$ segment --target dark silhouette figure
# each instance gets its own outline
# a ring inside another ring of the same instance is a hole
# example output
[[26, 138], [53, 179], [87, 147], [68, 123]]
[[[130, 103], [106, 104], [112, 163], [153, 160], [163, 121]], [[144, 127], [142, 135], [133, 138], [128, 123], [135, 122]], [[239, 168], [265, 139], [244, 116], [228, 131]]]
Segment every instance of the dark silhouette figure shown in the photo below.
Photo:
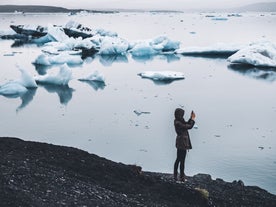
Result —
[[175, 111], [175, 118], [174, 122], [175, 130], [177, 134], [176, 140], [177, 156], [176, 160], [174, 164], [174, 179], [177, 180], [178, 168], [180, 162], [180, 179], [181, 181], [185, 181], [185, 176], [184, 172], [185, 160], [187, 150], [192, 149], [192, 147], [189, 135], [188, 130], [193, 128], [195, 121], [194, 122], [195, 117], [195, 114], [192, 110], [189, 120], [186, 122], [184, 119], [184, 115], [185, 111], [181, 108], [177, 108]]

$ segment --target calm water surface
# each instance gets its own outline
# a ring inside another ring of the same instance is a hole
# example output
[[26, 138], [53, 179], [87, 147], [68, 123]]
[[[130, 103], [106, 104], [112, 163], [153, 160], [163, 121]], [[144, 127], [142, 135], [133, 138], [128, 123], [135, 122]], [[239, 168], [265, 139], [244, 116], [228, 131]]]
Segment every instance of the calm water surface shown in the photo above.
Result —
[[[183, 107], [187, 112], [186, 116], [187, 120], [191, 110], [195, 110], [198, 129], [190, 130], [193, 148], [187, 155], [186, 174], [209, 173], [214, 178], [220, 177], [227, 181], [242, 180], [248, 185], [257, 185], [275, 194], [276, 186], [276, 71], [271, 69], [266, 69], [269, 73], [260, 77], [255, 75], [262, 70], [251, 68], [231, 68], [225, 58], [186, 57], [173, 55], [150, 57], [146, 59], [134, 59], [128, 55], [121, 57], [96, 57], [86, 59], [83, 65], [72, 67], [74, 78], [67, 87], [40, 86], [19, 99], [0, 96], [0, 124], [1, 136], [16, 136], [24, 139], [77, 147], [119, 162], [141, 165], [144, 170], [167, 172], [171, 173], [176, 153], [174, 145], [175, 135], [173, 124], [173, 115], [175, 107]], [[92, 28], [102, 28], [116, 32], [122, 37], [128, 40], [150, 39], [159, 35], [167, 35], [170, 39], [182, 41], [182, 46], [208, 46], [218, 42], [233, 43], [248, 43], [253, 41], [268, 40], [276, 43], [276, 15], [269, 13], [246, 13], [241, 17], [228, 17], [228, 21], [213, 21], [204, 14], [168, 13], [121, 13], [115, 14], [78, 15], [56, 14], [50, 15], [42, 14], [22, 15], [0, 14], [0, 31], [7, 30], [10, 24], [65, 24], [70, 20], [74, 20]], [[58, 72], [58, 65], [51, 68], [36, 68], [32, 63], [41, 52], [40, 48], [35, 45], [25, 45], [21, 47], [11, 47], [14, 41], [0, 41], [0, 85], [21, 75], [16, 68], [17, 63], [34, 75]], [[148, 70], [169, 70], [183, 72], [186, 79], [164, 84], [141, 78], [136, 74]], [[96, 70], [100, 71], [106, 77], [106, 86], [89, 85], [76, 79], [87, 76]], [[137, 116], [133, 110], [139, 110], [151, 113]], [[227, 17], [227, 14], [214, 14], [218, 16]], [[9, 56], [12, 52], [16, 52], [13, 56]]]

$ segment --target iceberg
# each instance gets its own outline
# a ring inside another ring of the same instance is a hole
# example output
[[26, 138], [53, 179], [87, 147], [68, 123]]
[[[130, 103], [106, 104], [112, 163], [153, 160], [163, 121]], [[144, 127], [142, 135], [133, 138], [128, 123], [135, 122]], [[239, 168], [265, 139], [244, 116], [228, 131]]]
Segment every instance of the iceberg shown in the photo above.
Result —
[[54, 26], [49, 24], [47, 28], [48, 28], [47, 36], [48, 35], [51, 39], [52, 37], [52, 41], [62, 42], [68, 39], [69, 38], [65, 33], [63, 28], [58, 26]]
[[72, 78], [72, 73], [71, 69], [66, 65], [68, 64], [65, 64], [61, 66], [58, 74], [54, 75], [50, 75], [48, 74], [41, 76], [35, 78], [36, 82], [40, 84], [44, 84], [61, 85], [68, 85], [69, 82]]
[[81, 78], [77, 80], [84, 82], [85, 82], [90, 85], [93, 89], [97, 91], [99, 89], [105, 89], [103, 88], [107, 85], [105, 85], [105, 80], [104, 76], [97, 71], [96, 71], [89, 76], [85, 78]]
[[247, 44], [233, 44], [221, 43], [217, 43], [217, 44], [209, 46], [201, 47], [191, 47], [181, 48], [177, 50], [176, 51], [177, 54], [180, 54], [190, 56], [228, 56], [228, 57], [232, 55], [241, 49], [249, 45]]
[[23, 69], [18, 66], [17, 67], [21, 73], [21, 77], [17, 82], [23, 86], [27, 88], [36, 88], [38, 87], [35, 81], [34, 77], [31, 76], [27, 71]]
[[105, 80], [104, 76], [97, 71], [96, 71], [87, 77], [85, 78], [81, 78], [77, 80], [84, 81], [92, 81], [105, 82]]
[[21, 77], [17, 80], [14, 80], [0, 86], [0, 94], [5, 96], [9, 96], [16, 97], [20, 96], [28, 91], [28, 89], [35, 88], [37, 88], [37, 85], [33, 77], [26, 71], [18, 66], [17, 67], [21, 73]]
[[18, 97], [27, 92], [29, 90], [21, 84], [15, 81], [12, 81], [0, 86], [0, 95], [11, 97]]
[[237, 52], [231, 56], [227, 59], [231, 64], [243, 64], [252, 65], [258, 67], [276, 67], [276, 45], [270, 42], [259, 42], [261, 43], [256, 43], [242, 49]]
[[121, 38], [117, 37], [104, 37], [101, 43], [100, 50], [99, 49], [99, 54], [104, 55], [125, 55], [129, 47], [129, 43], [125, 40]]
[[180, 72], [170, 71], [147, 71], [137, 74], [143, 78], [146, 78], [151, 79], [157, 81], [168, 81], [173, 80], [184, 79], [184, 74]]
[[160, 36], [150, 40], [142, 41], [138, 41], [131, 44], [129, 52], [134, 56], [148, 56], [165, 53], [168, 52], [173, 52], [177, 49], [179, 49], [180, 42], [178, 41], [173, 41], [169, 39], [165, 36]]
[[67, 53], [61, 53], [57, 55], [50, 55], [42, 54], [37, 57], [33, 63], [36, 64], [40, 65], [44, 65], [49, 66], [55, 64], [63, 64], [65, 63], [69, 65], [78, 65], [83, 63], [83, 61], [80, 56], [72, 55], [71, 55]]
[[152, 46], [147, 42], [143, 42], [135, 44], [135, 46], [129, 51], [132, 55], [133, 56], [138, 56], [136, 57], [143, 56], [150, 56], [155, 55], [159, 52], [152, 48]]

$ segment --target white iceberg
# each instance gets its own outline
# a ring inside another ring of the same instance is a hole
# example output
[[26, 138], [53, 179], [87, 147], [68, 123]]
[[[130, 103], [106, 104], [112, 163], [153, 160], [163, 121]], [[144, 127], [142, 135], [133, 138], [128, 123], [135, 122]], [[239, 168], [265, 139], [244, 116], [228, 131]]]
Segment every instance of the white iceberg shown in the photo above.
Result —
[[102, 40], [99, 52], [99, 54], [104, 55], [125, 55], [129, 47], [129, 43], [125, 40], [121, 38], [117, 37], [106, 37]]
[[54, 75], [51, 75], [47, 74], [42, 76], [36, 77], [36, 82], [38, 83], [45, 84], [62, 85], [68, 85], [69, 82], [72, 78], [72, 70], [66, 65], [68, 64], [65, 64], [61, 66], [58, 74]]
[[252, 65], [258, 67], [276, 67], [276, 45], [270, 42], [262, 42], [260, 43], [256, 43], [242, 49], [237, 52], [228, 58], [228, 61], [234, 64], [245, 64]]
[[40, 55], [35, 59], [34, 64], [40, 65], [44, 65], [49, 66], [55, 64], [63, 64], [65, 63], [69, 65], [78, 65], [83, 63], [83, 61], [80, 56], [72, 55], [71, 55], [67, 53], [61, 53], [57, 55], [50, 55], [42, 54]]
[[180, 72], [170, 71], [147, 71], [137, 74], [143, 78], [147, 78], [151, 79], [155, 81], [168, 81], [173, 80], [184, 79], [184, 74]]
[[105, 82], [105, 78], [104, 75], [100, 74], [98, 71], [96, 71], [87, 77], [85, 78], [81, 78], [77, 80], [84, 81], [92, 81]]
[[177, 54], [188, 55], [194, 55], [198, 56], [203, 55], [201, 56], [208, 55], [231, 55], [243, 48], [249, 45], [247, 44], [235, 44], [221, 43], [217, 43], [215, 44], [210, 46], [200, 47], [195, 46], [193, 47], [189, 47], [181, 48], [177, 50], [176, 51]]

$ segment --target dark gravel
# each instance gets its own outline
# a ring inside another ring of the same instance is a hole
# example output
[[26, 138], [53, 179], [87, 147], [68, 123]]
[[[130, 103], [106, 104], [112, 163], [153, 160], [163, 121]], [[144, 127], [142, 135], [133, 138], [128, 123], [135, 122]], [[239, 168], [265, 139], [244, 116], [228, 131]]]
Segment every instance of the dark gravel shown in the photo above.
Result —
[[242, 181], [236, 181], [231, 184], [219, 179], [213, 181], [209, 175], [199, 174], [193, 177], [189, 177], [187, 182], [183, 183], [178, 183], [172, 180], [172, 175], [158, 173], [144, 172], [137, 166], [118, 163], [97, 156], [75, 148], [51, 145], [50, 144], [24, 141], [17, 138], [2, 138], [0, 140], [0, 206], [11, 207], [9, 206], [20, 207], [33, 207], [83, 206], [102, 206], [106, 207], [143, 206], [159, 207], [172, 206], [232, 206], [267, 206], [271, 207], [276, 206], [276, 196], [269, 193], [261, 188], [244, 186]]

